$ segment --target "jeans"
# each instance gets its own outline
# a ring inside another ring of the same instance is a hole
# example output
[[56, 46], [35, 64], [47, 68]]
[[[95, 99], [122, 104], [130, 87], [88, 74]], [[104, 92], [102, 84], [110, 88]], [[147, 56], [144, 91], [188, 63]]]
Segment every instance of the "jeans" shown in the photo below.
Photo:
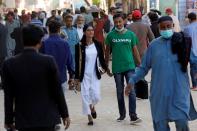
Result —
[[[130, 70], [122, 73], [116, 73], [114, 74], [115, 84], [116, 82], [117, 96], [118, 104], [119, 112], [120, 116], [125, 117], [126, 115], [125, 103], [124, 98], [124, 79], [125, 77], [127, 84], [129, 80], [129, 79], [135, 71], [134, 70]], [[129, 96], [129, 113], [130, 117], [134, 116], [135, 118], [136, 114], [136, 96], [134, 88], [133, 88], [130, 93]]]
[[193, 87], [197, 86], [197, 56], [195, 56], [193, 52], [191, 52], [190, 59], [190, 73], [192, 81], [192, 85]]
[[[169, 122], [168, 120], [162, 120], [164, 121], [156, 122], [158, 123], [153, 122], [154, 127], [154, 131], [170, 131]], [[177, 121], [173, 121], [175, 122], [176, 130], [177, 131], [189, 131], [188, 122], [188, 120], [175, 120]]]

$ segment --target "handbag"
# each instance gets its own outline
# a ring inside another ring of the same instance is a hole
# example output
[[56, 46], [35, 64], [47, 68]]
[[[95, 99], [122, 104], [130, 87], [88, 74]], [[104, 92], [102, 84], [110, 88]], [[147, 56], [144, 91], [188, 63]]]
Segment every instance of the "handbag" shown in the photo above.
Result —
[[[78, 53], [79, 53], [79, 76], [81, 76], [81, 72], [82, 60], [82, 54], [81, 47], [81, 43], [80, 41]], [[75, 90], [80, 92], [81, 91], [81, 87], [80, 80], [75, 80], [74, 88]]]
[[141, 80], [135, 84], [135, 89], [136, 97], [139, 98], [144, 99], [148, 99], [148, 82], [145, 80]]

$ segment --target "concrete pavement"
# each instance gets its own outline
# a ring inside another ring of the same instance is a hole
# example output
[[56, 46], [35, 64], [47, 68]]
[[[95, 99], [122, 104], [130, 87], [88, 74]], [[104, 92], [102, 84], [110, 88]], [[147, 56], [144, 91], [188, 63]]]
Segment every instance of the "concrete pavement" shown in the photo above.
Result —
[[[87, 126], [87, 117], [82, 115], [82, 106], [80, 93], [76, 94], [72, 91], [67, 91], [67, 96], [66, 96], [72, 123], [68, 131], [121, 131], [153, 131], [152, 124], [151, 114], [150, 109], [150, 105], [148, 100], [137, 100], [137, 111], [138, 115], [143, 121], [140, 123], [136, 125], [130, 125], [128, 113], [126, 120], [122, 122], [116, 122], [117, 117], [119, 116], [118, 113], [118, 109], [116, 95], [115, 85], [113, 77], [109, 78], [107, 75], [103, 75], [101, 82], [102, 98], [101, 102], [96, 106], [98, 117], [94, 122], [94, 126]], [[3, 93], [4, 92], [0, 91], [0, 131], [4, 131], [3, 124], [4, 115], [3, 110]], [[197, 121], [194, 121], [189, 123], [190, 129], [192, 131], [197, 131]], [[196, 108], [197, 108], [197, 92], [192, 92], [193, 97]], [[172, 131], [175, 131], [174, 125], [173, 123], [169, 125], [172, 127]], [[146, 79], [149, 81], [150, 79], [150, 75], [148, 75]], [[128, 101], [126, 97], [125, 99], [127, 107], [128, 105]]]

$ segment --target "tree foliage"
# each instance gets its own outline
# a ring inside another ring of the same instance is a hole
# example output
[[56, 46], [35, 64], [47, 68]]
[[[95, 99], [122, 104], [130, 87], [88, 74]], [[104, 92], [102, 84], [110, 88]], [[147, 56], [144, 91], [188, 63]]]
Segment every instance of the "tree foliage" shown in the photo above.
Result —
[[100, 3], [100, 0], [93, 0], [93, 5], [97, 5], [97, 7]]

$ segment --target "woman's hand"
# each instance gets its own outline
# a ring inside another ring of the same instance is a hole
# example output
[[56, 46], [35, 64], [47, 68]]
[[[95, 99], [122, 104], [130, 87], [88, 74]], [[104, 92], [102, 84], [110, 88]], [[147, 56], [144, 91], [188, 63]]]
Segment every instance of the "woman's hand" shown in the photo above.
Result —
[[106, 71], [108, 76], [110, 77], [114, 76], [113, 75], [108, 67], [107, 71]]

